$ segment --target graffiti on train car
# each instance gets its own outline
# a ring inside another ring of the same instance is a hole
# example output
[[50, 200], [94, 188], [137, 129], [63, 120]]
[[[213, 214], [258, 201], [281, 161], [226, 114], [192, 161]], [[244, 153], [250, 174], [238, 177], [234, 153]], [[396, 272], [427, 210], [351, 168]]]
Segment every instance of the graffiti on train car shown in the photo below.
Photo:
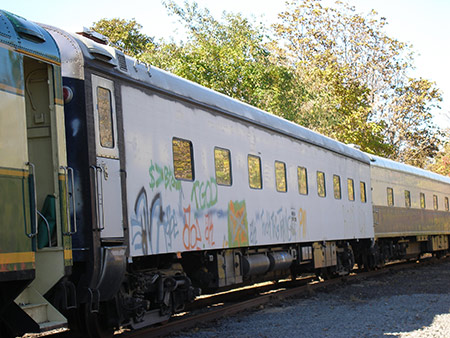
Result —
[[298, 223], [297, 212], [295, 208], [288, 209], [284, 208], [280, 208], [276, 211], [269, 212], [265, 210], [262, 210], [256, 213], [254, 220], [256, 224], [260, 224], [261, 232], [262, 237], [266, 240], [271, 240], [284, 241], [286, 242], [294, 240], [297, 238]]
[[246, 246], [249, 244], [248, 233], [248, 228], [246, 206], [245, 201], [230, 201], [228, 211], [228, 243], [229, 247], [235, 247]]
[[[183, 208], [184, 212], [184, 217], [183, 240], [183, 244], [186, 250], [199, 250], [206, 247], [207, 244], [210, 247], [214, 247], [215, 243], [214, 238], [214, 226], [211, 215], [207, 214], [203, 217], [204, 223], [202, 228], [199, 223], [199, 219], [195, 216], [191, 221], [191, 204], [187, 208]], [[201, 230], [203, 227], [204, 231]]]
[[209, 208], [213, 206], [217, 203], [218, 199], [218, 187], [215, 178], [211, 177], [210, 179], [204, 182], [200, 181], [195, 181], [192, 188], [191, 195], [191, 202], [195, 201], [196, 210], [203, 210]]
[[164, 184], [164, 188], [170, 191], [174, 190], [179, 191], [181, 190], [181, 181], [176, 180], [171, 168], [167, 166], [161, 166], [156, 163], [154, 165], [152, 160], [150, 163], [149, 171], [150, 181], [149, 185], [152, 191], [156, 188], [160, 187], [163, 182]]
[[[153, 254], [181, 250], [198, 250], [216, 247], [217, 237], [223, 238], [222, 247], [238, 247], [278, 241], [289, 242], [306, 237], [306, 210], [299, 208], [280, 208], [272, 210], [262, 209], [253, 214], [254, 217], [248, 217], [246, 200], [230, 200], [226, 205], [227, 209], [223, 210], [219, 206], [219, 190], [214, 176], [204, 181], [199, 180], [183, 184], [175, 178], [173, 170], [168, 166], [151, 161], [148, 172], [150, 181], [149, 186], [152, 192], [148, 195], [146, 188], [142, 187], [136, 198], [134, 209], [134, 213], [131, 217], [131, 240], [134, 251], [144, 254]], [[227, 228], [219, 228], [215, 234], [214, 224], [220, 220], [220, 225], [227, 221]], [[190, 195], [185, 195], [183, 191], [191, 187]]]
[[136, 200], [134, 209], [135, 215], [131, 218], [132, 236], [132, 243], [134, 250], [138, 250], [145, 254], [167, 251], [172, 249], [173, 242], [179, 233], [179, 229], [176, 211], [169, 205], [164, 208], [161, 194], [157, 193], [149, 204], [146, 190], [143, 186]]
[[[176, 179], [173, 171], [169, 166], [150, 161], [148, 173], [150, 181], [149, 186], [152, 194], [147, 195], [147, 190], [143, 187], [137, 195], [134, 207], [135, 214], [131, 216], [131, 239], [133, 250], [145, 254], [151, 254], [169, 252], [183, 248], [187, 250], [199, 250], [206, 247], [214, 247], [216, 243], [214, 237], [214, 219], [229, 217], [227, 210], [220, 210], [214, 207], [218, 201], [218, 187], [214, 176], [205, 181], [193, 181], [190, 197], [190, 202], [185, 201], [182, 182]], [[163, 195], [165, 200], [170, 202], [163, 203]]]
[[298, 220], [300, 229], [300, 233], [301, 233], [303, 238], [307, 237], [306, 236], [307, 227], [306, 216], [306, 210], [305, 210], [302, 208], [300, 208], [298, 212]]

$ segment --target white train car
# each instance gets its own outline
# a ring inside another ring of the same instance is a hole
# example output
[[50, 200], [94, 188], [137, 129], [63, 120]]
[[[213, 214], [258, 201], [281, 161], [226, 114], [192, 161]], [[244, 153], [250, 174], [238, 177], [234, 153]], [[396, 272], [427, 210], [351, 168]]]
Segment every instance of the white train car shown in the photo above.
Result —
[[55, 39], [61, 51], [64, 91], [68, 162], [75, 172], [78, 232], [73, 237], [74, 272], [71, 278], [78, 287], [79, 313], [91, 336], [124, 324], [138, 327], [167, 319], [174, 312], [178, 311], [202, 289], [217, 289], [260, 280], [277, 279], [306, 271], [348, 273], [357, 261], [361, 265], [374, 238], [370, 186], [370, 161], [367, 155], [357, 150], [245, 104], [158, 69], [142, 64], [101, 43], [101, 38], [92, 34], [72, 35], [53, 27], [45, 26]]
[[442, 253], [449, 249], [448, 236], [450, 232], [450, 217], [449, 208], [450, 186], [450, 178], [397, 162], [371, 155], [372, 198], [373, 198], [375, 236], [379, 245], [386, 248], [392, 256], [404, 257], [405, 255], [417, 256], [424, 252], [433, 252]]
[[[47, 228], [47, 246], [32, 248], [31, 257], [36, 253], [36, 280], [45, 275], [53, 282], [45, 290], [46, 300], [69, 319], [69, 327], [83, 336], [108, 337], [120, 326], [136, 328], [167, 320], [173, 313], [178, 312], [202, 290], [213, 291], [261, 281], [276, 280], [306, 272], [328, 275], [349, 273], [355, 265], [370, 269], [392, 259], [415, 257], [427, 252], [443, 255], [448, 252], [450, 229], [450, 179], [364, 153], [260, 110], [130, 58], [105, 44], [102, 36], [91, 32], [73, 35], [56, 28], [42, 25], [55, 41], [25, 20], [7, 15], [19, 35], [36, 43], [48, 42], [61, 52], [62, 85], [59, 76], [59, 57], [56, 63], [40, 52], [28, 49], [24, 66], [29, 78], [38, 70], [41, 78], [34, 81], [48, 95], [64, 93], [64, 109], [53, 111], [58, 120], [51, 135], [65, 135], [51, 151], [64, 157], [52, 165], [64, 164], [66, 186], [48, 192], [62, 201], [60, 213], [68, 223], [57, 231]], [[19, 278], [6, 287], [0, 323], [0, 335], [18, 336], [27, 324], [40, 331], [38, 323], [48, 327], [47, 306], [26, 316], [16, 311], [7, 311]], [[47, 273], [52, 264], [38, 264], [38, 251], [63, 255], [64, 273], [58, 276]], [[59, 171], [43, 165], [36, 173], [54, 180]], [[2, 72], [8, 75], [16, 65], [11, 52]], [[39, 99], [27, 109], [43, 111]], [[3, 241], [4, 249], [22, 244]], [[9, 321], [23, 323], [16, 329], [10, 328]], [[9, 150], [10, 161], [21, 161]], [[18, 81], [15, 94], [24, 94]], [[28, 207], [30, 216], [38, 211]], [[45, 136], [34, 133], [38, 141]], [[4, 172], [11, 175], [13, 167]], [[10, 91], [8, 83], [3, 90]]]
[[[155, 68], [150, 69], [150, 78], [146, 69], [141, 68], [142, 83], [157, 87], [164, 93], [126, 83], [121, 86], [127, 177], [127, 196], [130, 230], [130, 256], [188, 251], [275, 245], [290, 243], [372, 238], [373, 230], [371, 217], [370, 194], [364, 191], [365, 198], [361, 202], [360, 193], [361, 181], [367, 189], [371, 180], [367, 159], [359, 152], [298, 126]], [[353, 179], [353, 198], [349, 200], [347, 179]], [[333, 176], [337, 187], [333, 187]]]

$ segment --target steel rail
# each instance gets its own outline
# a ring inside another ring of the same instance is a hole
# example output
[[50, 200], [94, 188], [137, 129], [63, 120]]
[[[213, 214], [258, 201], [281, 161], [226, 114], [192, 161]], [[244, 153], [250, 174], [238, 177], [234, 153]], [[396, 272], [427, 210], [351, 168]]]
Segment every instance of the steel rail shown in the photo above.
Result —
[[423, 259], [417, 262], [403, 261], [388, 264], [383, 268], [366, 272], [360, 272], [346, 276], [326, 280], [309, 282], [308, 284], [287, 289], [281, 290], [274, 290], [273, 292], [264, 294], [251, 299], [236, 303], [210, 309], [205, 312], [198, 314], [187, 315], [181, 318], [172, 318], [169, 322], [162, 325], [146, 328], [136, 331], [125, 332], [117, 336], [123, 338], [133, 337], [137, 338], [144, 337], [161, 337], [185, 330], [191, 329], [204, 324], [227, 316], [231, 316], [244, 311], [256, 308], [266, 304], [280, 301], [289, 298], [313, 294], [317, 291], [345, 283], [350, 283], [361, 280], [421, 265], [442, 263], [450, 259], [448, 256], [447, 258], [438, 260], [433, 258]]

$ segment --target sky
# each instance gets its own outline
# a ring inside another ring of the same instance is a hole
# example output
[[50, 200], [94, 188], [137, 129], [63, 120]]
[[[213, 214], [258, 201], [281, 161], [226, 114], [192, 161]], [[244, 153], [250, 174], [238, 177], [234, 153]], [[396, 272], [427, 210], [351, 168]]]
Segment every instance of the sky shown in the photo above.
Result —
[[[450, 127], [450, 26], [448, 19], [450, 12], [450, 0], [347, 0], [348, 4], [354, 5], [357, 12], [367, 13], [372, 9], [376, 10], [380, 16], [385, 17], [388, 23], [386, 30], [388, 36], [412, 44], [415, 55], [415, 64], [416, 68], [412, 76], [419, 77], [434, 81], [443, 94], [444, 101], [440, 103], [441, 109], [433, 110], [436, 123], [445, 128]], [[143, 27], [143, 32], [158, 39], [174, 37], [177, 41], [183, 31], [175, 17], [169, 16], [161, 0], [129, 0], [125, 1], [109, 0], [76, 0], [72, 1], [52, 0], [31, 1], [27, 0], [4, 0], [0, 4], [0, 9], [6, 10], [19, 15], [29, 20], [44, 23], [65, 29], [69, 31], [80, 31], [84, 27], [90, 27], [92, 23], [103, 18], [112, 18], [119, 17], [125, 19], [135, 18]], [[242, 13], [246, 17], [255, 17], [257, 21], [263, 22], [269, 25], [277, 21], [277, 14], [283, 11], [285, 6], [285, 0], [197, 0], [198, 6], [208, 8], [217, 19], [224, 12]], [[333, 0], [325, 0], [327, 5], [331, 5]], [[185, 0], [176, 0], [179, 5]]]

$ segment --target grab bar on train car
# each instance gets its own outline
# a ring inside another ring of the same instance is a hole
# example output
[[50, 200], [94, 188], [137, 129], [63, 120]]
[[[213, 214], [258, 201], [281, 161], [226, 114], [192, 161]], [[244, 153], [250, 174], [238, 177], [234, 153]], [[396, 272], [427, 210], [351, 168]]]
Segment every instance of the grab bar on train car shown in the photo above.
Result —
[[[32, 169], [32, 173], [28, 174], [32, 179], [31, 178], [32, 186], [32, 192], [33, 196], [32, 197], [33, 199], [31, 200], [32, 204], [31, 206], [34, 211], [34, 221], [32, 218], [30, 233], [28, 233], [26, 227], [25, 229], [25, 233], [27, 237], [32, 238], [38, 235], [38, 229], [37, 222], [38, 218], [37, 201], [36, 183], [35, 174], [35, 166], [34, 164], [30, 162], [26, 162], [26, 166], [27, 165]], [[33, 232], [33, 224], [34, 226], [35, 232]]]
[[[379, 210], [375, 208], [373, 210], [374, 225], [379, 225]], [[376, 218], [375, 220], [375, 216], [376, 214]]]
[[[67, 236], [71, 236], [77, 232], [76, 209], [75, 184], [74, 186], [74, 172], [72, 167], [66, 166], [62, 166], [59, 168], [63, 169], [65, 177], [66, 204], [67, 224], [67, 231], [63, 234]], [[70, 199], [72, 200], [73, 222], [73, 227], [71, 227], [70, 206]], [[70, 175], [70, 180], [69, 178]]]
[[71, 231], [70, 235], [77, 233], [77, 220], [76, 215], [77, 217], [76, 210], [76, 196], [75, 191], [74, 176], [74, 172], [73, 168], [69, 167], [67, 167], [69, 173], [71, 177], [70, 183], [72, 188], [71, 191], [73, 214], [73, 231]]
[[37, 213], [43, 220], [46, 226], [47, 230], [48, 242], [48, 246], [51, 247], [52, 247], [51, 238], [51, 231], [49, 223], [45, 216], [40, 212], [38, 210]]
[[[104, 218], [103, 195], [103, 180], [102, 178], [103, 174], [103, 170], [101, 167], [92, 165], [90, 167], [94, 172], [94, 180], [95, 198], [95, 202], [97, 221], [97, 228], [96, 230], [100, 231], [104, 230]], [[100, 172], [100, 185], [99, 182], [98, 176]]]

